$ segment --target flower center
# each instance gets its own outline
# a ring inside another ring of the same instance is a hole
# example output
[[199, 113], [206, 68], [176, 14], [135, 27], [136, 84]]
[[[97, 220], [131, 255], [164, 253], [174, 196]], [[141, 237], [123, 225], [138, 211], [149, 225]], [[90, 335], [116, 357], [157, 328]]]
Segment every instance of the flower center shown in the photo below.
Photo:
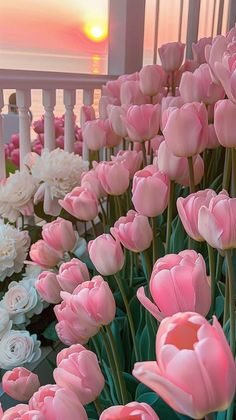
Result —
[[178, 348], [179, 350], [184, 349], [188, 349], [193, 350], [194, 346], [194, 344], [199, 341], [198, 340], [197, 333], [200, 327], [200, 325], [195, 324], [190, 322], [190, 321], [183, 320], [180, 324], [176, 325], [175, 326], [172, 330], [168, 332], [167, 337], [165, 341], [165, 344], [171, 344]]

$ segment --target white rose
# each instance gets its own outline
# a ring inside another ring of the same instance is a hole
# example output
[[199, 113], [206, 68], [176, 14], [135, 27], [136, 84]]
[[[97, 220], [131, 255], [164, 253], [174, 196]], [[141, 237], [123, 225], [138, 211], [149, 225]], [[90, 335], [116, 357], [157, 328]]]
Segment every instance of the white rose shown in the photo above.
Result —
[[30, 335], [28, 331], [16, 330], [11, 330], [2, 337], [0, 344], [0, 368], [7, 370], [11, 370], [12, 368], [24, 365], [25, 363], [29, 363], [34, 362], [40, 358], [41, 354], [40, 345], [40, 341], [38, 341], [36, 335]]
[[4, 308], [0, 308], [0, 339], [6, 332], [10, 330], [12, 325], [12, 321], [11, 321], [8, 313]]
[[22, 270], [25, 260], [27, 256], [30, 243], [30, 238], [27, 231], [20, 231], [14, 227], [8, 224], [0, 224], [0, 281], [3, 281], [6, 277], [11, 276], [14, 272], [18, 273]]
[[22, 171], [17, 171], [13, 174], [10, 175], [7, 179], [0, 183], [0, 215], [5, 218], [6, 218], [11, 222], [15, 222], [20, 215], [21, 214], [27, 216], [33, 215], [34, 206], [33, 208], [33, 197], [37, 187], [36, 181], [33, 177], [26, 169]]
[[26, 266], [26, 267], [24, 275], [23, 273], [23, 278], [19, 283], [28, 288], [33, 286], [36, 291], [37, 295], [37, 304], [32, 310], [27, 313], [27, 317], [31, 317], [35, 314], [40, 314], [43, 310], [44, 309], [49, 306], [49, 303], [44, 301], [40, 295], [39, 294], [35, 287], [36, 282], [40, 273], [44, 271], [45, 269], [37, 265], [30, 265]]

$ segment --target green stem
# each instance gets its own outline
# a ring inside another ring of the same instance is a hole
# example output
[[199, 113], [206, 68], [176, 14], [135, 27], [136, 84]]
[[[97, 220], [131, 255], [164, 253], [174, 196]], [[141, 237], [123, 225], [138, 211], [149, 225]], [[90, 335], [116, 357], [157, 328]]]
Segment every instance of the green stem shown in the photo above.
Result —
[[96, 238], [98, 236], [97, 231], [95, 224], [93, 220], [91, 220], [92, 227], [94, 238]]
[[190, 157], [188, 157], [189, 176], [190, 184], [190, 193], [194, 193], [195, 191], [194, 174], [193, 163], [193, 159], [191, 155]]
[[211, 283], [211, 303], [210, 316], [214, 315], [215, 309], [216, 289], [215, 274], [215, 269], [214, 252], [213, 248], [208, 244], [207, 244], [209, 263], [209, 267]]
[[233, 147], [231, 150], [232, 158], [232, 166], [231, 181], [232, 197], [236, 197], [236, 151]]
[[118, 379], [118, 373], [116, 367], [115, 361], [115, 357], [113, 352], [106, 334], [102, 327], [100, 330], [100, 331], [106, 351], [110, 367], [112, 374], [112, 378], [114, 382], [115, 387], [117, 396], [119, 403], [121, 403], [125, 404], [125, 398], [123, 398], [121, 392], [120, 383]]
[[229, 317], [229, 283], [228, 272], [226, 272], [225, 289], [224, 309], [223, 320], [223, 326], [225, 325]]
[[145, 259], [145, 263], [147, 275], [148, 284], [149, 282], [149, 280], [151, 276], [152, 269], [152, 265], [149, 257], [149, 253], [148, 250], [144, 250], [146, 251], [143, 251], [144, 261]]
[[102, 412], [103, 412], [103, 408], [98, 398], [92, 402], [94, 403], [98, 416], [99, 418]]
[[106, 224], [106, 213], [102, 203], [102, 200], [100, 199], [98, 200], [100, 205], [101, 211], [102, 213], [104, 227]]
[[119, 273], [114, 274], [114, 276], [115, 278], [122, 297], [126, 310], [128, 320], [130, 327], [131, 334], [133, 342], [135, 357], [136, 361], [140, 360], [139, 359], [138, 351], [135, 338], [135, 330], [133, 318], [130, 310], [129, 303], [126, 296], [124, 287], [123, 286], [122, 281], [119, 276]]
[[223, 180], [222, 189], [229, 190], [230, 180], [231, 161], [232, 156], [231, 153], [231, 151], [228, 147], [225, 151], [225, 156], [224, 169]]
[[233, 266], [232, 259], [231, 250], [226, 250], [225, 252], [226, 256], [226, 260], [228, 269], [229, 281], [229, 303], [230, 323], [230, 346], [234, 357], [235, 353], [235, 304], [234, 297], [235, 299], [234, 283], [234, 279]]
[[147, 166], [147, 160], [146, 151], [145, 142], [141, 142], [143, 157], [143, 165], [144, 167]]
[[171, 86], [172, 96], [175, 96], [175, 90], [176, 92], [175, 83], [175, 73], [173, 70], [171, 73]]
[[117, 375], [119, 383], [122, 400], [122, 403], [125, 404], [128, 402], [127, 398], [127, 394], [126, 385], [123, 376], [120, 364], [120, 360], [116, 345], [114, 339], [110, 326], [111, 325], [108, 325], [105, 327], [108, 335], [110, 344], [112, 351], [115, 363]]
[[124, 138], [122, 138], [122, 149], [125, 150], [126, 150], [126, 139]]
[[210, 413], [205, 416], [205, 420], [214, 420], [214, 413]]
[[153, 232], [152, 249], [152, 259], [153, 265], [156, 262], [157, 258], [157, 221], [156, 217], [152, 217], [154, 218], [151, 218], [151, 223]]
[[132, 251], [128, 251], [130, 252], [130, 275], [129, 286], [131, 289], [133, 282], [133, 272], [134, 262], [133, 253]]
[[174, 181], [170, 181], [169, 199], [167, 213], [167, 220], [166, 239], [166, 253], [168, 254], [170, 251], [170, 247], [171, 229], [172, 217], [173, 213], [174, 197], [175, 185]]
[[121, 217], [123, 214], [122, 206], [121, 205], [120, 196], [115, 196], [114, 195], [117, 206], [118, 217], [117, 218]]
[[227, 410], [227, 413], [226, 420], [233, 420], [234, 416], [234, 400], [233, 400], [230, 406]]

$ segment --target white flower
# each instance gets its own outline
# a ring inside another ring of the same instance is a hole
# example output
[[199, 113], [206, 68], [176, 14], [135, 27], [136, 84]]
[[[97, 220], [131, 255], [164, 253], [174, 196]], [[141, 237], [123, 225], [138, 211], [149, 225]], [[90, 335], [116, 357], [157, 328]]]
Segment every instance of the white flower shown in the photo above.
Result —
[[1, 308], [0, 309], [0, 339], [6, 332], [10, 330], [12, 325], [12, 321], [11, 321], [8, 313], [5, 309]]
[[20, 215], [21, 214], [27, 216], [32, 215], [34, 210], [33, 205], [33, 197], [37, 188], [37, 184], [35, 179], [33, 177], [26, 169], [22, 171], [17, 171], [4, 180], [0, 184], [0, 215], [5, 218], [6, 218], [11, 222], [15, 222]]
[[50, 152], [48, 149], [44, 149], [41, 156], [36, 159], [31, 168], [31, 171], [34, 177], [46, 185], [39, 187], [39, 193], [36, 193], [36, 201], [38, 201], [42, 198], [41, 195], [44, 194], [45, 189], [49, 188], [50, 190], [51, 199], [57, 199], [62, 198], [76, 186], [80, 185], [81, 175], [83, 172], [88, 170], [88, 162], [83, 160], [80, 156], [65, 151], [58, 148]]
[[21, 231], [12, 226], [8, 224], [0, 224], [0, 281], [3, 281], [7, 276], [11, 276], [14, 272], [18, 273], [22, 270], [28, 251], [30, 244], [30, 238], [27, 231]]
[[16, 330], [10, 330], [3, 336], [0, 342], [0, 368], [7, 370], [11, 370], [12, 368], [20, 366], [26, 363], [34, 362], [40, 358], [41, 354], [40, 345], [40, 341], [37, 340], [37, 336], [35, 334], [31, 335], [28, 331]]

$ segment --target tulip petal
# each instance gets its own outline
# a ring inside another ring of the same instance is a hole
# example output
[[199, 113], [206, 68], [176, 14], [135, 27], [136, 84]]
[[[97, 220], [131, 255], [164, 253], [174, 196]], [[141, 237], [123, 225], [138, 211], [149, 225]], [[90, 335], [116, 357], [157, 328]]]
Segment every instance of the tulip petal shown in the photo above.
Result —
[[137, 291], [137, 297], [141, 304], [159, 321], [161, 321], [163, 320], [165, 316], [160, 312], [158, 308], [155, 304], [151, 302], [151, 300], [147, 298], [145, 294], [144, 287], [140, 287]]
[[198, 229], [203, 238], [213, 247], [216, 248], [221, 248], [222, 244], [221, 237], [223, 233], [223, 229], [219, 226], [216, 219], [212, 213], [206, 206], [202, 206], [199, 211], [198, 225]]

